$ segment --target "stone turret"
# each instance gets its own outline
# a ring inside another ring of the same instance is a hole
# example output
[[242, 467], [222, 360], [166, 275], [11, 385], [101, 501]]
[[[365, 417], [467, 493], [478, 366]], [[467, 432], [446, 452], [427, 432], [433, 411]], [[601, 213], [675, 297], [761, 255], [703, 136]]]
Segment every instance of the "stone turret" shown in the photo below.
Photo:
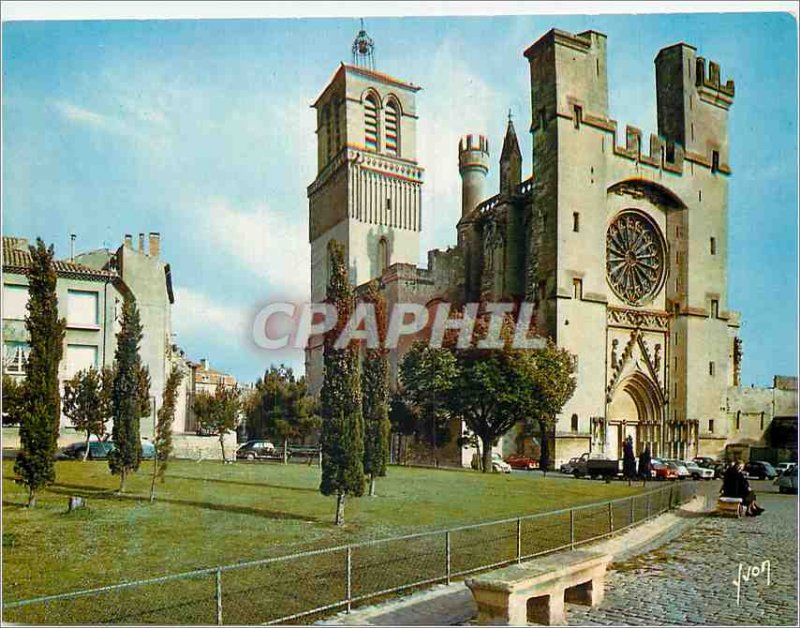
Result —
[[509, 118], [500, 159], [500, 193], [512, 193], [521, 182], [521, 177], [522, 157], [513, 123], [509, 113]]
[[470, 135], [461, 138], [459, 145], [459, 170], [462, 180], [462, 217], [466, 216], [473, 210], [485, 199], [485, 183], [489, 168], [489, 149], [487, 137], [480, 135]]

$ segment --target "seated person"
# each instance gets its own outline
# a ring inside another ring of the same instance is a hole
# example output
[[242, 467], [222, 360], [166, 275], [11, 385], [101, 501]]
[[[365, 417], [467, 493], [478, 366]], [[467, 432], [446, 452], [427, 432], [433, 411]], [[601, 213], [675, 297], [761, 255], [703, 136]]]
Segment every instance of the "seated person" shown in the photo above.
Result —
[[748, 479], [744, 473], [744, 465], [741, 461], [730, 466], [725, 472], [723, 476], [723, 485], [721, 491], [722, 495], [726, 497], [741, 498], [745, 509], [746, 515], [751, 516], [758, 516], [765, 510], [757, 505], [755, 492], [751, 490]]

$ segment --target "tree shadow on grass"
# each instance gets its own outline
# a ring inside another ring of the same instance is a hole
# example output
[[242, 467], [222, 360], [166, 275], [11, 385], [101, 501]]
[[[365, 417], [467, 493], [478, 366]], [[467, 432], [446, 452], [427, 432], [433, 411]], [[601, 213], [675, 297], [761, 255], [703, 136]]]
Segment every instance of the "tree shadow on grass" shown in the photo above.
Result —
[[248, 482], [239, 480], [235, 480], [189, 476], [173, 474], [167, 474], [167, 477], [177, 479], [193, 481], [221, 483], [235, 485], [258, 488], [267, 488], [299, 492], [318, 494], [318, 489], [314, 488], [297, 487], [259, 482]]
[[[200, 508], [207, 510], [262, 517], [269, 519], [302, 521], [312, 523], [317, 523], [317, 518], [304, 516], [283, 512], [232, 504], [215, 503], [206, 501], [184, 500], [161, 497], [157, 496], [156, 502], [165, 503], [173, 505]], [[47, 489], [51, 493], [65, 495], [74, 495], [86, 498], [91, 498], [105, 500], [123, 500], [149, 503], [149, 496], [120, 493], [112, 489], [97, 489], [89, 486], [60, 483], [56, 483]]]

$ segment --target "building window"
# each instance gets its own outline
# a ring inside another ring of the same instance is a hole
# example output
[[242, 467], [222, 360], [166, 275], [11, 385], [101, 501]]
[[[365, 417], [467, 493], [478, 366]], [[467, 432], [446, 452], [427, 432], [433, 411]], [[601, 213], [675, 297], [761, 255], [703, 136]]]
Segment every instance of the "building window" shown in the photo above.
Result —
[[573, 298], [578, 299], [582, 299], [582, 279], [578, 278], [573, 278]]
[[710, 240], [710, 254], [712, 255], [716, 255], [716, 242], [715, 237], [711, 237]]
[[740, 423], [741, 415], [741, 411], [737, 411], [736, 415], [735, 428], [737, 431], [740, 430], [741, 422]]
[[400, 127], [399, 120], [398, 107], [394, 101], [390, 100], [386, 106], [385, 113], [385, 130], [386, 134], [385, 143], [386, 152], [391, 155], [398, 156], [399, 152]]
[[678, 393], [678, 387], [677, 382], [674, 382], [673, 387], [673, 396], [676, 397], [677, 397]]
[[371, 94], [365, 98], [364, 109], [365, 117], [364, 121], [365, 127], [365, 146], [367, 150], [378, 151], [378, 105], [374, 96]]
[[763, 430], [764, 430], [764, 421], [765, 413], [762, 411], [760, 414], [760, 429]]
[[387, 210], [391, 210], [392, 208], [392, 202], [391, 198], [387, 198], [386, 201], [386, 208]]
[[582, 120], [582, 107], [575, 105], [574, 108], [574, 127], [579, 130]]
[[719, 151], [714, 150], [713, 152], [712, 150], [712, 172], [717, 172], [719, 169]]
[[539, 111], [539, 125], [541, 130], [544, 130], [546, 126], [546, 109], [542, 107]]
[[67, 313], [67, 320], [69, 325], [82, 326], [97, 326], [99, 321], [98, 313], [98, 298], [99, 294], [96, 292], [68, 290]]
[[385, 237], [380, 237], [378, 244], [378, 276], [382, 276], [389, 264], [388, 247], [387, 241]]
[[572, 414], [571, 419], [571, 431], [573, 432], [577, 432], [578, 430], [578, 415], [576, 414]]
[[3, 350], [3, 369], [5, 373], [25, 374], [25, 366], [30, 349], [29, 345], [25, 343], [13, 342], [4, 344]]
[[716, 318], [720, 317], [719, 316], [719, 300], [717, 299], [712, 299], [711, 302], [711, 317]]
[[710, 376], [714, 376], [715, 372], [715, 362], [711, 361], [709, 363], [709, 374]]
[[98, 367], [97, 359], [98, 355], [97, 347], [93, 345], [73, 345], [71, 344], [67, 346], [66, 358], [67, 360], [67, 376], [71, 377], [80, 371]]
[[714, 421], [713, 419], [709, 419], [708, 424], [708, 429], [709, 433], [714, 433]]
[[3, 317], [7, 319], [25, 320], [27, 312], [26, 306], [28, 301], [28, 287], [22, 285], [4, 284], [3, 289]]
[[580, 225], [579, 224], [579, 213], [577, 212], [573, 212], [573, 231], [575, 232], [579, 232]]

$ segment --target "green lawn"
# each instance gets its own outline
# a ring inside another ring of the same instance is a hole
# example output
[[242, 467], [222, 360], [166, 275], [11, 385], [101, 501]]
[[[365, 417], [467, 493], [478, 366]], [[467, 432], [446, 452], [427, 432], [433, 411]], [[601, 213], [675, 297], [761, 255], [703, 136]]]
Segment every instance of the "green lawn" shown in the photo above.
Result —
[[[305, 550], [511, 517], [630, 495], [642, 490], [620, 482], [609, 484], [563, 478], [546, 478], [522, 474], [502, 475], [460, 471], [391, 467], [388, 476], [379, 480], [377, 497], [348, 500], [346, 513], [347, 527], [338, 530], [332, 523], [336, 500], [318, 494], [319, 469], [300, 464], [259, 463], [171, 462], [165, 483], [158, 486], [158, 499], [153, 505], [148, 500], [150, 463], [129, 480], [126, 496], [114, 495], [119, 480], [109, 474], [106, 462], [57, 462], [57, 483], [40, 495], [36, 509], [25, 509], [25, 491], [13, 482], [12, 462], [3, 462], [3, 593], [6, 601], [96, 587], [117, 582], [293, 553]], [[66, 514], [68, 495], [85, 496], [89, 508]], [[391, 550], [403, 554], [403, 546]]]

